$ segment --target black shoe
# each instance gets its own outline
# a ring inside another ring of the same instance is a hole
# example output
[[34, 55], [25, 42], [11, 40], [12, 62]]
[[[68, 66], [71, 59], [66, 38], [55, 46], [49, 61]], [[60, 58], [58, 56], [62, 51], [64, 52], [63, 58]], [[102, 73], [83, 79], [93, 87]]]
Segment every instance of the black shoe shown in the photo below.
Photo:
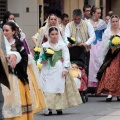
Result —
[[44, 116], [48, 116], [52, 115], [52, 111], [50, 111], [46, 114], [45, 112], [44, 115]]
[[63, 114], [62, 110], [55, 110], [57, 111], [57, 115], [62, 115]]
[[117, 97], [117, 101], [120, 101], [120, 97]]
[[111, 102], [112, 101], [112, 97], [110, 98], [106, 98], [106, 102]]

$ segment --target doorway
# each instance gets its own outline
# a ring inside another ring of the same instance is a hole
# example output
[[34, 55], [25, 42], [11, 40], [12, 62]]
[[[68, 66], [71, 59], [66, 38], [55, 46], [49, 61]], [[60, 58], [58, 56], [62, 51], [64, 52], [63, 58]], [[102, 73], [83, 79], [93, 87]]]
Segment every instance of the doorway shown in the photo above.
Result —
[[46, 20], [46, 18], [47, 18], [49, 14], [53, 13], [59, 15], [57, 16], [61, 16], [61, 15], [63, 12], [63, 0], [44, 0], [44, 4], [43, 2], [44, 8], [44, 20]]

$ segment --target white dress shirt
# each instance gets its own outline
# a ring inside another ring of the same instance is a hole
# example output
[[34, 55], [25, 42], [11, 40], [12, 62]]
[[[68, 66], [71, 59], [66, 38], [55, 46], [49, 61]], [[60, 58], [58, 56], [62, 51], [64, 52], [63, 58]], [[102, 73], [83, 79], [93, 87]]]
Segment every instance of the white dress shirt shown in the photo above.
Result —
[[[87, 25], [88, 23], [88, 32], [89, 38], [85, 43], [88, 45], [92, 44], [96, 38], [95, 35], [94, 29], [92, 25], [90, 25], [92, 24], [88, 22]], [[68, 43], [67, 37], [71, 37], [71, 33], [68, 23], [65, 28], [65, 37], [66, 43], [68, 46], [69, 41]], [[81, 42], [80, 33], [78, 32], [77, 38], [77, 42]], [[76, 24], [76, 28], [79, 29], [80, 25], [79, 27], [80, 24]]]

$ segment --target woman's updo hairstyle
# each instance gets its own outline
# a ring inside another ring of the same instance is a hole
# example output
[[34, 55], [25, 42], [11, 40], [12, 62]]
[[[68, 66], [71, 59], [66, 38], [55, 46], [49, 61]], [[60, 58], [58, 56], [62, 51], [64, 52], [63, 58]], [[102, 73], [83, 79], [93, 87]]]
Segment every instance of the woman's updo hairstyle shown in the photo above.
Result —
[[118, 18], [119, 20], [119, 16], [117, 15], [112, 15], [111, 17], [111, 21], [113, 18]]
[[56, 30], [58, 33], [58, 29], [57, 28], [53, 26], [54, 27], [50, 27], [48, 33], [50, 34], [52, 31]]
[[13, 36], [13, 37], [15, 40], [15, 44], [18, 51], [20, 51], [22, 46], [23, 46], [23, 44], [21, 40], [20, 39], [21, 37], [19, 29], [14, 22], [10, 21], [7, 22], [3, 25], [6, 25], [10, 26], [11, 30], [16, 32], [15, 33]]
[[101, 8], [93, 6], [91, 9], [91, 17], [93, 14], [94, 13], [99, 9]]
[[57, 17], [57, 15], [52, 13], [52, 14], [49, 15], [48, 18], [50, 21], [50, 17], [53, 16]]

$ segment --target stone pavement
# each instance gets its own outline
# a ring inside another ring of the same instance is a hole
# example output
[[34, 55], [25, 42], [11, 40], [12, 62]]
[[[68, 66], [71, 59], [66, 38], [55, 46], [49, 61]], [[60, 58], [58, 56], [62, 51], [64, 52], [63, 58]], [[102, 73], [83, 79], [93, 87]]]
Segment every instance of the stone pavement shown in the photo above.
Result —
[[106, 103], [105, 98], [106, 100], [106, 96], [94, 97], [96, 96], [89, 96], [89, 100], [88, 103], [82, 104], [80, 106], [76, 107], [70, 108], [63, 110], [63, 115], [58, 116], [57, 114], [56, 116], [56, 112], [54, 109], [53, 114], [52, 116], [45, 116], [44, 117], [43, 112], [41, 112], [35, 115], [35, 120], [120, 120], [120, 101], [119, 103], [116, 99], [116, 97], [114, 97], [112, 102], [108, 103]]
[[107, 115], [108, 116], [105, 116], [97, 120], [120, 120], [120, 110], [117, 111], [112, 113]]
[[117, 101], [115, 99], [115, 97], [112, 102], [108, 103], [105, 104], [108, 104], [109, 107], [105, 109], [101, 112], [96, 114], [94, 114], [89, 117], [85, 119], [82, 120], [120, 120], [120, 103], [119, 101], [117, 106], [115, 105], [116, 106], [112, 105], [112, 106], [110, 105], [114, 103], [113, 102], [117, 103]]

